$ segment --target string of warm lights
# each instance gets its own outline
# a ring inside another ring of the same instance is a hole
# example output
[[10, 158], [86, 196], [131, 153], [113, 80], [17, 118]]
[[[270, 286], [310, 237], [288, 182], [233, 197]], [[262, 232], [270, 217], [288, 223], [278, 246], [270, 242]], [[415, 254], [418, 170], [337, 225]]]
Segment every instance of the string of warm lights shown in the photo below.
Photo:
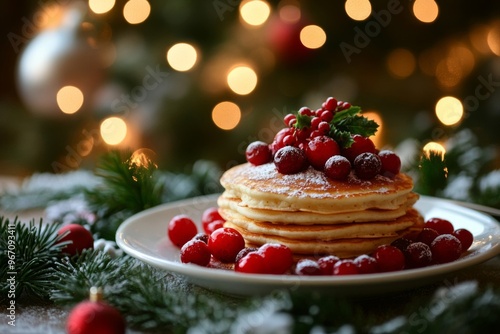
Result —
[[[454, 88], [474, 69], [478, 55], [493, 54], [500, 56], [500, 23], [495, 22], [490, 25], [486, 23], [471, 30], [467, 41], [457, 41], [431, 48], [418, 54], [408, 49], [398, 48], [389, 51], [386, 58], [387, 72], [397, 79], [408, 78], [418, 70], [425, 74], [435, 77], [438, 83], [444, 88]], [[263, 0], [244, 0], [239, 5], [239, 17], [242, 28], [255, 31], [264, 25], [275, 14], [283, 23], [299, 23], [302, 16], [300, 4], [294, 0], [283, 1], [275, 7]], [[251, 94], [259, 85], [260, 67], [254, 63], [235, 58], [234, 62], [224, 61], [224, 83], [229, 91], [239, 96]], [[202, 56], [201, 51], [196, 44], [186, 41], [180, 41], [167, 47], [165, 58], [169, 67], [178, 72], [189, 72], [196, 68]], [[238, 126], [241, 119], [241, 108], [234, 101], [221, 101], [212, 108], [212, 120], [214, 125], [223, 130], [231, 130]], [[438, 119], [444, 126], [454, 126], [460, 122], [464, 114], [464, 107], [461, 101], [452, 96], [444, 96], [435, 104], [435, 112]], [[113, 116], [102, 121], [100, 131], [104, 141], [110, 145], [119, 145], [125, 139], [129, 125], [121, 117]], [[62, 112], [69, 114], [77, 112], [83, 104], [84, 94], [77, 86], [66, 86], [61, 88], [57, 94], [57, 103]], [[147, 0], [128, 0], [123, 7], [123, 17], [130, 24], [135, 25], [145, 22], [151, 14], [151, 6]], [[300, 30], [300, 41], [307, 49], [317, 49], [325, 45], [328, 37], [324, 29], [317, 24], [307, 24]], [[429, 24], [437, 20], [440, 8], [434, 0], [416, 0], [412, 7], [412, 13], [418, 21]], [[360, 21], [367, 20], [372, 13], [372, 5], [369, 0], [346, 0], [344, 6], [346, 14], [353, 20]], [[109, 12], [115, 8], [116, 0], [88, 0], [88, 6], [92, 12], [99, 15]], [[379, 124], [384, 124], [381, 117], [376, 111], [370, 111], [370, 118], [376, 118]], [[433, 149], [439, 143], [430, 143]], [[440, 145], [439, 150], [445, 149]]]

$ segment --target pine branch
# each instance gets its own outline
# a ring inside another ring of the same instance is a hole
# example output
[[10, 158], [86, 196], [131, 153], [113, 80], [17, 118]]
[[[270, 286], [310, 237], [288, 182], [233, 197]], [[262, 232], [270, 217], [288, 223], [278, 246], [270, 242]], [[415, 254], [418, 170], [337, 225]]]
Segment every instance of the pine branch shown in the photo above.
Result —
[[33, 220], [28, 224], [21, 223], [16, 217], [13, 221], [0, 216], [0, 263], [5, 264], [0, 267], [0, 291], [2, 300], [7, 297], [7, 293], [10, 289], [10, 285], [7, 279], [15, 275], [15, 292], [16, 298], [23, 296], [30, 297], [47, 298], [52, 287], [55, 281], [53, 269], [61, 254], [61, 250], [68, 242], [59, 242], [62, 236], [57, 235], [60, 224], [56, 223], [43, 226], [41, 218], [37, 225]]
[[203, 319], [218, 323], [229, 322], [222, 327], [228, 328], [237, 315], [236, 306], [243, 304], [242, 300], [220, 295], [189, 284], [182, 278], [160, 271], [127, 256], [112, 259], [108, 254], [98, 251], [85, 251], [75, 262], [67, 261], [58, 264], [56, 274], [58, 279], [50, 299], [60, 304], [74, 304], [88, 298], [90, 287], [95, 286], [102, 287], [106, 301], [121, 311], [126, 317], [128, 325], [135, 328], [148, 329], [175, 329], [183, 332]]
[[435, 196], [446, 187], [447, 183], [448, 173], [446, 158], [446, 155], [443, 155], [439, 152], [431, 150], [426, 154], [423, 155], [420, 160], [419, 171], [419, 177], [414, 189], [421, 194]]

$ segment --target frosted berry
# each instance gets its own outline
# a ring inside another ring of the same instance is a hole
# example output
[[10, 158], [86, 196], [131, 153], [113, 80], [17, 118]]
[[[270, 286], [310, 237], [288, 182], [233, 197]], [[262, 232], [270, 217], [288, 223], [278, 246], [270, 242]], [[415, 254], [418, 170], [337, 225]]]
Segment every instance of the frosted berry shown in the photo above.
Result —
[[199, 233], [198, 233], [191, 239], [194, 240], [200, 240], [207, 244], [208, 242], [209, 235], [205, 233], [201, 232]]
[[258, 248], [254, 247], [244, 247], [243, 249], [239, 251], [235, 259], [235, 263], [236, 263], [245, 256], [251, 252], [257, 252], [258, 250]]
[[456, 238], [460, 240], [462, 247], [462, 252], [464, 252], [469, 249], [472, 244], [474, 239], [472, 234], [469, 230], [465, 229], [461, 228], [463, 229], [458, 229], [456, 230], [452, 233]]
[[326, 176], [332, 179], [337, 180], [345, 180], [350, 173], [351, 169], [351, 164], [348, 159], [341, 155], [334, 155], [327, 160], [324, 167], [324, 172]]
[[235, 271], [243, 273], [262, 274], [266, 273], [266, 266], [265, 261], [262, 255], [257, 252], [250, 252], [239, 260], [235, 265]]
[[270, 162], [272, 158], [271, 150], [267, 144], [261, 141], [254, 141], [247, 146], [245, 153], [246, 158], [248, 162], [256, 166], [264, 164]]
[[446, 263], [451, 262], [457, 260], [460, 256], [462, 252], [462, 246], [458, 238], [457, 238], [451, 234], [441, 234], [433, 241], [430, 247], [433, 255], [434, 260], [438, 263]]
[[210, 263], [211, 255], [210, 251], [207, 245], [204, 241], [197, 239], [192, 239], [183, 245], [180, 252], [180, 258], [182, 263], [191, 263], [196, 264], [202, 266], [206, 266]]
[[215, 257], [222, 262], [228, 263], [230, 262], [234, 262], [237, 255], [245, 246], [245, 242], [241, 234], [236, 230], [232, 228], [227, 227], [223, 227], [216, 230], [210, 235], [208, 242], [208, 247], [214, 257]]
[[392, 151], [388, 150], [381, 150], [378, 155], [381, 161], [382, 165], [381, 172], [384, 176], [393, 177], [399, 173], [401, 168], [401, 161], [398, 155]]
[[295, 269], [295, 273], [298, 275], [302, 275], [311, 276], [321, 275], [321, 270], [317, 262], [313, 260], [309, 259], [302, 259], [298, 261]]
[[405, 260], [403, 252], [397, 248], [393, 246], [389, 245], [384, 245], [377, 247], [373, 255], [373, 256], [377, 261], [379, 270], [382, 272], [388, 272], [402, 270], [405, 265]]
[[340, 153], [339, 148], [335, 140], [330, 137], [326, 136], [318, 136], [309, 141], [305, 152], [308, 160], [311, 165], [315, 168], [319, 170], [323, 170], [326, 162], [329, 158]]
[[366, 274], [377, 273], [378, 271], [378, 267], [377, 260], [374, 258], [368, 255], [360, 255], [354, 259], [354, 262], [357, 267], [358, 272], [361, 274]]
[[403, 252], [405, 252], [406, 248], [412, 243], [412, 241], [406, 238], [398, 238], [391, 243], [391, 246], [393, 246], [399, 249]]
[[70, 224], [62, 227], [58, 230], [57, 235], [62, 236], [58, 243], [63, 242], [69, 241], [70, 243], [66, 245], [62, 248], [62, 252], [71, 256], [77, 255], [82, 253], [84, 249], [93, 249], [94, 241], [93, 237], [90, 231], [85, 228], [79, 224]]
[[354, 135], [352, 138], [354, 141], [351, 146], [342, 150], [342, 154], [348, 158], [352, 162], [354, 162], [355, 158], [362, 153], [366, 153], [367, 152], [372, 153], [376, 153], [376, 149], [374, 143], [367, 137], [359, 135]]
[[290, 146], [285, 146], [277, 151], [274, 157], [274, 163], [278, 171], [283, 174], [294, 174], [304, 170], [308, 167], [308, 162], [304, 151], [296, 147]]
[[332, 275], [333, 273], [333, 266], [340, 260], [337, 256], [331, 255], [327, 256], [325, 256], [318, 259], [317, 262], [320, 268], [322, 276], [323, 275]]
[[174, 245], [181, 247], [188, 241], [190, 240], [198, 233], [197, 228], [193, 220], [186, 215], [181, 214], [173, 217], [170, 221], [168, 225], [168, 236]]
[[344, 259], [344, 260], [337, 261], [333, 267], [333, 275], [354, 275], [359, 274], [359, 271], [357, 266], [352, 259]]
[[293, 256], [292, 252], [289, 247], [281, 244], [269, 243], [264, 245], [259, 248], [259, 253], [261, 254], [265, 261], [267, 272], [273, 274], [283, 274], [288, 271], [291, 267], [293, 263]]
[[381, 163], [380, 159], [377, 154], [366, 152], [366, 153], [362, 153], [355, 158], [354, 163], [354, 169], [357, 176], [361, 179], [367, 180], [371, 179], [381, 172]]
[[435, 230], [431, 228], [424, 227], [417, 237], [416, 240], [417, 241], [422, 242], [430, 246], [431, 244], [438, 235], [439, 237], [439, 233]]
[[449, 234], [453, 233], [454, 229], [454, 228], [451, 222], [445, 219], [439, 218], [430, 218], [425, 222], [425, 226], [429, 228], [431, 228], [435, 230], [440, 234]]
[[426, 244], [422, 242], [416, 242], [409, 244], [404, 253], [406, 262], [408, 268], [419, 268], [427, 266], [431, 264], [433, 259], [432, 254], [430, 247]]

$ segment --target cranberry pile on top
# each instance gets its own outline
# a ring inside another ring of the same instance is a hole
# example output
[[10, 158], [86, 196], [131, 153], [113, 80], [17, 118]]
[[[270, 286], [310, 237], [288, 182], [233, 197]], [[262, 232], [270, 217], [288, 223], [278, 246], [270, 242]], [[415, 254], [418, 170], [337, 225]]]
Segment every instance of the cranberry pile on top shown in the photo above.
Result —
[[322, 171], [330, 178], [336, 180], [345, 180], [352, 170], [358, 178], [368, 180], [379, 174], [389, 177], [393, 177], [400, 172], [401, 161], [397, 154], [388, 150], [379, 151], [369, 137], [376, 133], [378, 127], [377, 123], [360, 115], [361, 109], [346, 102], [338, 101], [334, 97], [329, 97], [318, 110], [313, 110], [307, 107], [302, 107], [297, 114], [287, 114], [284, 118], [285, 127], [276, 134], [272, 143], [268, 144], [261, 141], [256, 141], [249, 144], [246, 150], [246, 158], [249, 163], [257, 165], [273, 162], [280, 173], [285, 174], [294, 174], [305, 170], [310, 166]]

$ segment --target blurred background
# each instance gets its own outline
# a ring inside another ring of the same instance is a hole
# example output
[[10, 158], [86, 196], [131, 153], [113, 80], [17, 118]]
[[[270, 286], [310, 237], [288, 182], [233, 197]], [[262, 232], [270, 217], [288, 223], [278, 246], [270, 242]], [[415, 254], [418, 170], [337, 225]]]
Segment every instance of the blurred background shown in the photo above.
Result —
[[316, 108], [329, 96], [361, 106], [367, 116], [376, 120], [382, 126], [375, 139], [378, 147], [395, 147], [410, 151], [430, 145], [446, 150], [450, 140], [460, 133], [462, 142], [471, 143], [476, 156], [487, 156], [487, 164], [480, 166], [482, 174], [499, 168], [500, 118], [500, 2], [484, 0], [469, 1], [399, 0], [380, 1], [356, 0], [338, 1], [134, 0], [34, 1], [3, 1], [0, 22], [3, 33], [0, 66], [0, 174], [27, 175], [36, 172], [61, 172], [93, 167], [99, 156], [112, 148], [151, 149], [156, 153], [160, 168], [181, 171], [200, 159], [214, 161], [223, 169], [244, 160], [245, 145], [255, 140], [271, 142], [275, 133], [283, 127], [282, 116], [305, 106]]

